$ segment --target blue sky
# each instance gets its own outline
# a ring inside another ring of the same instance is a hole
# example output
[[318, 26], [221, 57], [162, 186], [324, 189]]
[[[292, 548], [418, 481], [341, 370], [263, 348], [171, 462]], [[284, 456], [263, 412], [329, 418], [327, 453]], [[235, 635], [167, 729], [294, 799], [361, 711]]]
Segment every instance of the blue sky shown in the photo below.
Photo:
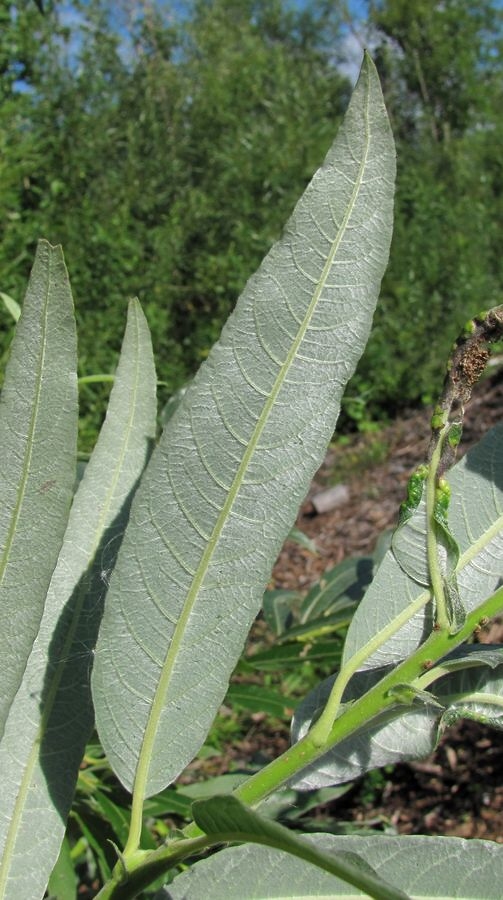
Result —
[[[366, 0], [349, 0], [348, 6], [354, 21], [355, 27], [353, 33], [348, 27], [342, 48], [346, 55], [346, 61], [341, 67], [344, 73], [355, 83], [361, 63], [364, 38], [358, 34], [358, 22], [363, 20], [366, 15], [367, 4]], [[79, 27], [83, 20], [81, 13], [76, 9], [74, 4], [70, 1], [57, 5], [58, 15], [61, 24], [69, 28], [73, 33], [67, 52], [72, 56], [72, 42], [74, 54], [79, 44]], [[125, 40], [123, 51], [124, 58], [127, 60], [130, 54], [123, 15], [124, 6], [118, 3], [114, 11], [114, 3], [110, 4], [112, 11], [111, 24], [119, 33], [123, 32]], [[172, 11], [175, 18], [182, 14], [187, 4], [180, 0], [159, 0], [152, 5], [162, 9]], [[308, 8], [311, 0], [289, 0], [300, 8]]]

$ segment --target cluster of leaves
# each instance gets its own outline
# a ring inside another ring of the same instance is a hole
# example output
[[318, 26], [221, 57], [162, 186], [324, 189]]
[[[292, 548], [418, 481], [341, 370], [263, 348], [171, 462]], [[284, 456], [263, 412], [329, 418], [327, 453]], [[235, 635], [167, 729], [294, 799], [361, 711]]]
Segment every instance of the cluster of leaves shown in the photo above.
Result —
[[[352, 616], [338, 671], [306, 694], [292, 718], [292, 747], [228, 792], [190, 801], [193, 821], [182, 830], [161, 834], [157, 848], [142, 821], [150, 805], [166, 812], [166, 788], [173, 784], [203, 745], [264, 594], [270, 570], [333, 431], [344, 388], [365, 345], [389, 252], [395, 167], [393, 140], [375, 68], [367, 56], [339, 135], [295, 209], [284, 233], [247, 285], [219, 339], [156, 440], [155, 370], [149, 331], [138, 301], [131, 300], [124, 342], [106, 419], [81, 481], [76, 483], [77, 391], [76, 328], [71, 291], [61, 249], [41, 241], [16, 332], [1, 397], [0, 601], [2, 661], [0, 713], [2, 792], [0, 897], [41, 897], [59, 855], [79, 768], [95, 715], [99, 737], [115, 776], [132, 799], [127, 813], [94, 791], [94, 800], [121, 842], [114, 867], [80, 815], [83, 834], [93, 843], [106, 880], [99, 893], [102, 900], [133, 897], [160, 884], [159, 898], [272, 897], [287, 886], [291, 897], [311, 895], [369, 896], [381, 900], [457, 896], [461, 877], [468, 897], [493, 900], [503, 877], [503, 853], [491, 843], [443, 839], [298, 835], [273, 819], [267, 801], [286, 785], [296, 791], [329, 790], [371, 769], [431, 752], [442, 729], [463, 715], [502, 726], [502, 648], [464, 646], [479, 621], [503, 610], [501, 427], [496, 428], [450, 472], [451, 506], [443, 472], [460, 434], [457, 416], [471, 382], [490, 342], [503, 331], [503, 308], [476, 318], [457, 342], [442, 401], [434, 416], [432, 448], [427, 468], [413, 478], [393, 541]], [[340, 625], [352, 603], [344, 568], [307, 597], [298, 611], [297, 637]], [[272, 602], [267, 612], [284, 631], [284, 604]], [[60, 875], [72, 854], [67, 844], [56, 870]]]
[[[163, 17], [163, 4], [73, 0], [71, 19], [60, 0], [47, 0], [43, 16], [31, 0], [18, 0], [1, 11], [0, 54], [2, 103], [0, 107], [0, 289], [20, 300], [38, 235], [64, 244], [77, 302], [81, 375], [114, 370], [126, 296], [139, 296], [153, 332], [158, 374], [170, 393], [186, 381], [206, 356], [243, 285], [279, 232], [295, 201], [325, 153], [348, 98], [349, 84], [337, 68], [351, 16], [341, 17], [343, 6], [314, 1], [301, 9], [278, 0], [202, 0], [178, 7], [179, 17]], [[501, 217], [500, 109], [501, 105], [501, 11], [493, 0], [407, 3], [388, 0], [368, 4], [367, 19], [352, 24], [375, 48], [399, 145], [400, 162], [394, 242], [374, 334], [345, 400], [345, 412], [357, 422], [433, 394], [449, 344], [443, 324], [448, 317], [456, 328], [477, 311], [483, 295], [489, 307], [502, 279], [497, 227]], [[82, 407], [91, 414], [83, 443], [90, 447], [99, 419], [97, 386], [82, 388]]]

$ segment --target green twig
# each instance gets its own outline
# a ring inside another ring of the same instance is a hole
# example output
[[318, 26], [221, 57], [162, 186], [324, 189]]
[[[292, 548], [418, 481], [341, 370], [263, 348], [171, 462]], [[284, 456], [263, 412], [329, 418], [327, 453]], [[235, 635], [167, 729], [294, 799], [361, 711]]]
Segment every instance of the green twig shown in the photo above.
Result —
[[444, 424], [432, 453], [426, 481], [426, 518], [427, 522], [426, 547], [429, 577], [435, 605], [436, 626], [443, 631], [449, 630], [450, 624], [438, 551], [437, 532], [437, 527], [435, 519], [435, 511], [437, 484], [437, 476], [442, 455], [443, 438], [449, 428], [449, 424]]
[[[454, 635], [447, 632], [434, 631], [416, 652], [395, 668], [364, 695], [349, 705], [333, 724], [324, 747], [320, 747], [312, 741], [311, 732], [271, 763], [239, 786], [234, 793], [243, 802], [254, 807], [290, 780], [298, 776], [302, 769], [311, 764], [335, 746], [365, 726], [383, 710], [398, 705], [391, 689], [398, 685], [414, 683], [418, 677], [471, 636], [482, 618], [491, 618], [503, 611], [503, 587], [501, 587], [475, 610], [468, 615], [462, 629]], [[184, 830], [185, 837], [196, 837], [201, 831], [194, 825], [189, 825]]]

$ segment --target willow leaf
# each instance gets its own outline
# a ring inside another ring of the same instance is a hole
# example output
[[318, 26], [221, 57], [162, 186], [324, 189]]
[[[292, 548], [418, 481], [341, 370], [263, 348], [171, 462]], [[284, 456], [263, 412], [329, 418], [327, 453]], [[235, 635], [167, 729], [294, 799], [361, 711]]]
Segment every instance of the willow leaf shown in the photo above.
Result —
[[[467, 613], [472, 612], [499, 587], [503, 578], [503, 426], [499, 425], [490, 431], [448, 474], [451, 491], [449, 526], [459, 549], [459, 559], [454, 573], [461, 603]], [[412, 609], [417, 610], [409, 620], [391, 635], [375, 653], [362, 663], [362, 667], [371, 668], [398, 662], [413, 652], [431, 630], [431, 606], [428, 589], [417, 582], [418, 575], [413, 576], [411, 544], [409, 550], [408, 574], [397, 560], [392, 549], [387, 552], [372, 583], [358, 607], [347, 635], [343, 657], [343, 665], [381, 632], [391, 628]], [[425, 551], [419, 540], [427, 540], [421, 521], [415, 530], [418, 573], [424, 565]], [[404, 533], [413, 534], [415, 515], [422, 516], [419, 509], [404, 529]]]
[[201, 829], [221, 843], [244, 841], [271, 846], [287, 851], [291, 856], [299, 858], [342, 879], [350, 884], [367, 891], [369, 896], [378, 900], [409, 900], [408, 896], [377, 876], [375, 871], [355, 850], [334, 854], [327, 853], [279, 823], [263, 817], [243, 805], [234, 796], [218, 796], [205, 801], [196, 801], [192, 808], [194, 819]]
[[10, 296], [0, 291], [0, 298], [3, 302], [4, 306], [15, 322], [19, 320], [21, 312], [21, 308], [17, 301]]
[[30, 656], [23, 681], [10, 710], [0, 748], [0, 768], [2, 783], [2, 812], [0, 818], [0, 898], [41, 897], [58, 854], [84, 748], [93, 724], [89, 682], [92, 656], [109, 575], [126, 522], [131, 495], [145, 465], [155, 433], [155, 400], [156, 378], [148, 326], [137, 301], [131, 301], [121, 355], [105, 421], [97, 443], [75, 495], [61, 552], [50, 584], [40, 630]]
[[28, 656], [39, 627], [48, 585], [54, 568], [66, 525], [75, 477], [78, 402], [76, 369], [77, 365], [76, 332], [71, 291], [61, 248], [43, 241], [39, 244], [20, 319], [16, 328], [0, 400], [0, 623], [0, 654], [2, 661], [0, 701], [0, 737], [3, 731], [9, 708], [21, 681]]
[[389, 249], [395, 164], [392, 138], [375, 67], [367, 57], [337, 140], [295, 209], [284, 234], [247, 285], [218, 341], [169, 421], [139, 489], [107, 599], [93, 674], [93, 690], [100, 737], [116, 774], [130, 790], [136, 783], [136, 797], [154, 794], [172, 781], [198, 751], [221, 701], [250, 626], [259, 609], [272, 565], [332, 434], [343, 389], [365, 345]]
[[[356, 853], [362, 856], [380, 876], [418, 900], [500, 900], [503, 875], [503, 849], [493, 842], [455, 838], [420, 836], [338, 836], [326, 834], [310, 834], [303, 837], [325, 853]], [[247, 900], [270, 900], [281, 898], [350, 900], [369, 896], [302, 860], [293, 858], [279, 850], [251, 844], [229, 848], [198, 863], [180, 876], [168, 887], [157, 893], [158, 900], [210, 900], [242, 900], [245, 891]]]
[[372, 557], [356, 557], [344, 560], [331, 569], [326, 571], [317, 583], [310, 590], [301, 605], [299, 619], [301, 623], [307, 623], [321, 616], [327, 614], [327, 610], [333, 612], [355, 604], [363, 594], [365, 588], [372, 580], [373, 561]]
[[500, 649], [499, 653], [493, 650], [491, 654], [493, 664], [497, 655], [501, 658], [499, 665], [468, 668], [460, 671], [455, 671], [440, 680], [440, 693], [446, 709], [441, 721], [441, 728], [445, 728], [462, 718], [471, 719], [481, 722], [499, 730], [503, 730], [503, 654]]

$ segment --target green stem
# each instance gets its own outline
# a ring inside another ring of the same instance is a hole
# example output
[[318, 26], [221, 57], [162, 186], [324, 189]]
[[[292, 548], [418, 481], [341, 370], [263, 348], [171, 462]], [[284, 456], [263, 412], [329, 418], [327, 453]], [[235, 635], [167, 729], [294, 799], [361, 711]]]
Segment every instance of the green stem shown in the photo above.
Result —
[[124, 858], [126, 861], [133, 856], [139, 847], [143, 822], [143, 813], [144, 795], [137, 790], [135, 785], [133, 792], [132, 799], [131, 816], [128, 837], [123, 853]]
[[[340, 673], [335, 682], [322, 714], [311, 728], [310, 735], [314, 745], [321, 747], [325, 746], [331, 728], [340, 710], [343, 694], [350, 679], [363, 664], [368, 659], [429, 601], [430, 591], [424, 592], [397, 617], [381, 631], [367, 642], [351, 659]], [[432, 593], [436, 604], [436, 619], [439, 630], [448, 631], [450, 627], [442, 575], [439, 562], [437, 545], [435, 513], [437, 474], [442, 455], [443, 441], [449, 429], [449, 423], [445, 421], [438, 435], [438, 439], [431, 457], [426, 483], [427, 549], [428, 566]]]
[[194, 839], [173, 841], [167, 846], [163, 846], [154, 851], [140, 851], [127, 861], [127, 871], [123, 859], [119, 860], [114, 869], [111, 880], [106, 883], [96, 896], [96, 900], [133, 900], [141, 890], [148, 887], [151, 883], [166, 874], [170, 869], [179, 864], [186, 858], [201, 853], [215, 843], [213, 839], [199, 832], [200, 836]]
[[325, 747], [330, 732], [339, 712], [344, 692], [351, 678], [369, 658], [408, 622], [430, 599], [430, 591], [424, 591], [391, 622], [376, 635], [371, 638], [348, 662], [340, 672], [335, 681], [327, 702], [321, 715], [310, 730], [309, 734], [314, 746]]
[[[360, 698], [352, 703], [333, 724], [324, 747], [320, 747], [312, 741], [312, 731], [259, 772], [249, 778], [233, 792], [241, 801], [252, 807], [256, 806], [328, 751], [372, 720], [383, 710], [397, 705], [391, 689], [398, 685], [413, 683], [424, 671], [426, 666], [430, 672], [432, 662], [444, 657], [467, 639], [477, 627], [481, 618], [495, 616], [503, 610], [503, 587], [501, 587], [479, 607], [468, 615], [462, 629], [455, 634], [435, 630], [414, 654], [409, 657]], [[185, 837], [194, 837], [202, 833], [194, 823], [184, 829]]]
[[423, 690], [440, 678], [451, 673], [450, 669], [439, 666], [435, 666], [416, 679], [412, 685], [419, 690]]
[[100, 383], [115, 382], [115, 375], [111, 374], [103, 374], [96, 374], [92, 375], [82, 376], [78, 378], [78, 384], [80, 385], [87, 384]]
[[435, 506], [438, 469], [442, 455], [443, 439], [449, 427], [447, 422], [440, 433], [431, 457], [426, 483], [426, 508], [427, 526], [426, 545], [428, 565], [431, 587], [435, 602], [435, 611], [437, 627], [442, 631], [448, 631], [450, 627], [442, 575], [439, 562], [437, 543], [437, 532], [435, 518]]

